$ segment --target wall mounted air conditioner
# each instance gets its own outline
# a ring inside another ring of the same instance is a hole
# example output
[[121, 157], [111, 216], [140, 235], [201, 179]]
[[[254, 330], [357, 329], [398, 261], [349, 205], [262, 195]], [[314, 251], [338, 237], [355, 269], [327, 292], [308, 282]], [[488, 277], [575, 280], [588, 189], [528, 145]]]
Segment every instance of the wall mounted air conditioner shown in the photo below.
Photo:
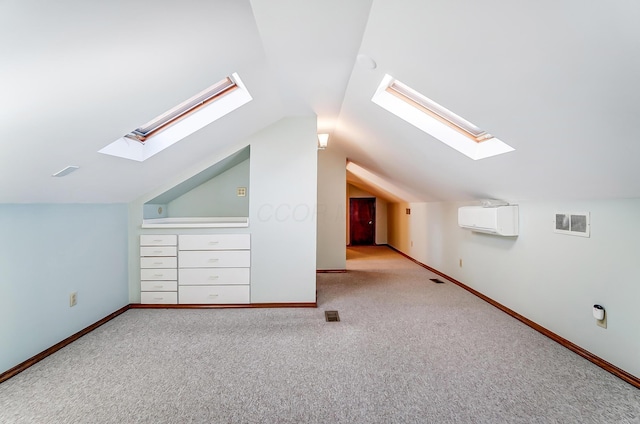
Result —
[[518, 236], [518, 205], [509, 205], [507, 206], [486, 207], [478, 206], [472, 206], [460, 207], [458, 211], [458, 223], [460, 227], [469, 229], [473, 231], [503, 236]]

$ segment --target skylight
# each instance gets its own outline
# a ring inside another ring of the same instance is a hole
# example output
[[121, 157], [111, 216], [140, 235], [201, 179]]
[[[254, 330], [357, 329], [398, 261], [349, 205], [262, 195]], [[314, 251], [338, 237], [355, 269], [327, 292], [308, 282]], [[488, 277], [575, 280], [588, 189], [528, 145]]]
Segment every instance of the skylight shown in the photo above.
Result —
[[515, 150], [514, 149], [485, 131], [406, 85], [386, 74], [372, 99], [373, 102], [467, 156], [475, 160], [489, 157], [508, 152]]
[[230, 78], [228, 77], [196, 95], [184, 102], [124, 136], [144, 143], [149, 138], [158, 132], [186, 117], [200, 108], [205, 106], [230, 91], [237, 88], [237, 84]]
[[191, 134], [252, 100], [250, 95], [236, 73], [220, 81], [182, 103], [123, 136], [98, 152], [138, 161], [143, 161], [156, 154]]

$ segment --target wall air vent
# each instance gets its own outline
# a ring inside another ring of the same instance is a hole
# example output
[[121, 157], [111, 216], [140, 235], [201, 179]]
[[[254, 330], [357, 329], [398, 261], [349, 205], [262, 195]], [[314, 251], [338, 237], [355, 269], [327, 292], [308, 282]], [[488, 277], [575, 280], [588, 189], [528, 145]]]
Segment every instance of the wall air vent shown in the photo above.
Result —
[[554, 225], [554, 232], [562, 234], [586, 237], [590, 237], [590, 215], [588, 212], [578, 213], [573, 213], [559, 212], [555, 214]]

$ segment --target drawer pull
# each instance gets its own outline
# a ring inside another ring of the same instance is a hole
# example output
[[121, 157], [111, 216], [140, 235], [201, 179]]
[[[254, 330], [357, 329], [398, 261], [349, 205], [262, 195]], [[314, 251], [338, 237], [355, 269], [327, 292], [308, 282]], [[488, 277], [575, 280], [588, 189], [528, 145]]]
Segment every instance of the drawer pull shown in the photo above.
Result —
[[162, 297], [153, 297], [154, 300], [164, 300], [164, 298]]
[[209, 294], [209, 297], [212, 298], [218, 297], [218, 294]]
[[161, 250], [155, 250], [154, 253], [159, 254], [163, 253], [163, 251]]
[[220, 277], [216, 275], [214, 276], [209, 276], [209, 278], [207, 279], [211, 280], [215, 280], [219, 278]]
[[210, 240], [209, 245], [215, 245], [219, 243], [219, 241], [211, 241]]
[[157, 242], [161, 242], [164, 240], [160, 239], [155, 239], [152, 241]]
[[165, 274], [153, 274], [154, 277], [161, 277]]
[[163, 285], [156, 285], [153, 287], [159, 289], [163, 288]]
[[157, 261], [152, 263], [155, 265], [161, 265], [165, 262], [161, 261]]
[[211, 258], [207, 261], [210, 263], [214, 263], [219, 261], [219, 259], [217, 258]]

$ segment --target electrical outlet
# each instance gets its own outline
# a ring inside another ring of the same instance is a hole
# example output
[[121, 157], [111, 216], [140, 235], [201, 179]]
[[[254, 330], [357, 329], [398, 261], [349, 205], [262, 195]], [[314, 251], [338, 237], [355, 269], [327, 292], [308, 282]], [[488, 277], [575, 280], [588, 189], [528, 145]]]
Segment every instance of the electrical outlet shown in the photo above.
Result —
[[72, 307], [77, 305], [77, 292], [74, 292], [70, 294], [69, 299], [69, 306]]
[[602, 320], [596, 320], [596, 323], [598, 326], [606, 329], [607, 327], [607, 313], [605, 310], [604, 317]]

